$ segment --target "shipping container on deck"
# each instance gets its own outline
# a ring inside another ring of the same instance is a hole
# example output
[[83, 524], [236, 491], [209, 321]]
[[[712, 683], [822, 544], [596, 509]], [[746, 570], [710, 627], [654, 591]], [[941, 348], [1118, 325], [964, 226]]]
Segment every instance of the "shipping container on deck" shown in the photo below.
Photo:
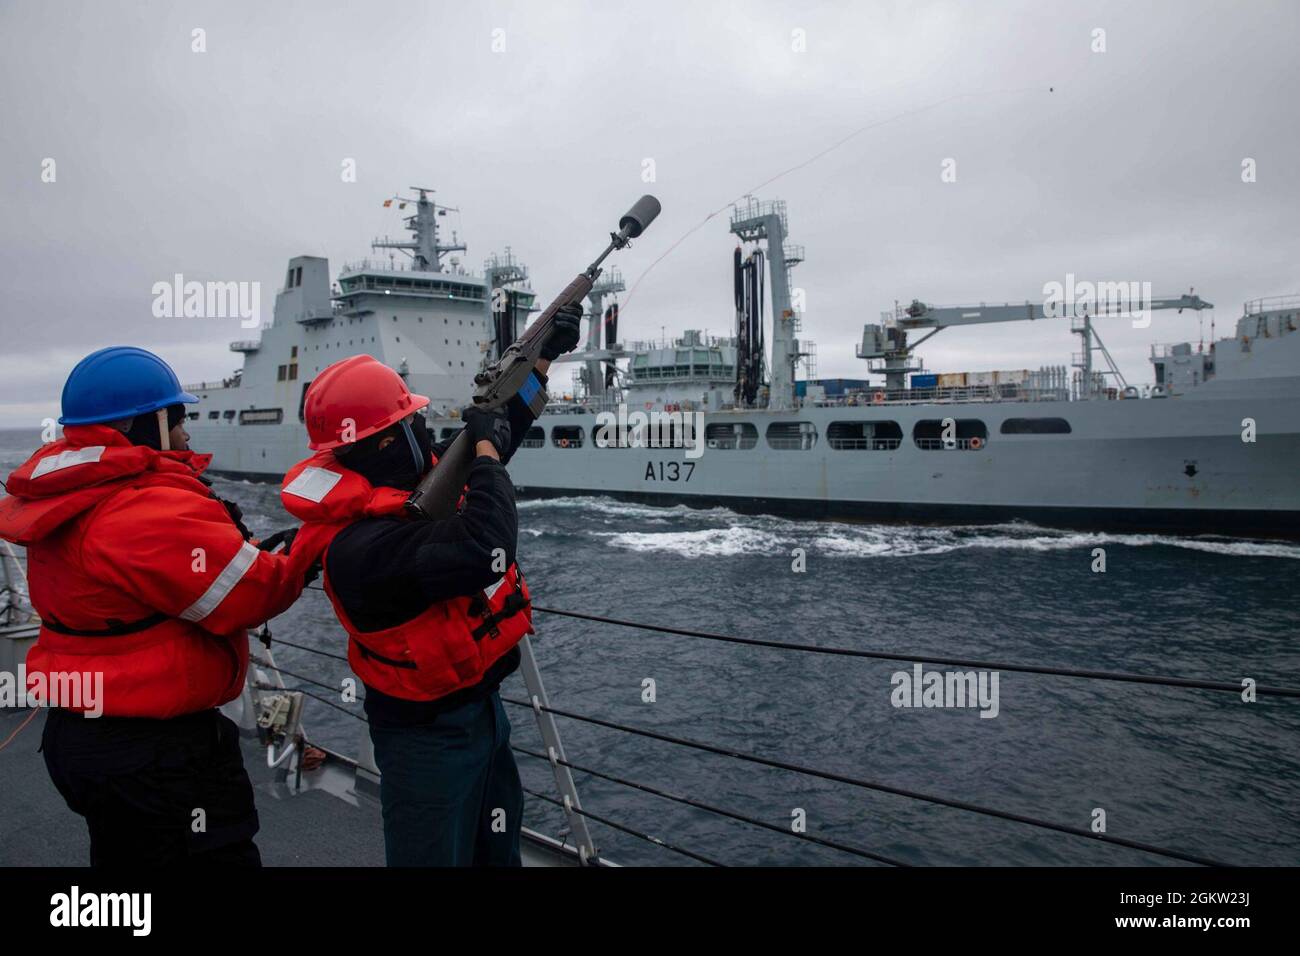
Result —
[[872, 387], [868, 380], [841, 378], [828, 379], [809, 380], [797, 380], [795, 384], [797, 397], [805, 397], [808, 393], [809, 384], [822, 387], [826, 397], [843, 397], [851, 391], [862, 391]]

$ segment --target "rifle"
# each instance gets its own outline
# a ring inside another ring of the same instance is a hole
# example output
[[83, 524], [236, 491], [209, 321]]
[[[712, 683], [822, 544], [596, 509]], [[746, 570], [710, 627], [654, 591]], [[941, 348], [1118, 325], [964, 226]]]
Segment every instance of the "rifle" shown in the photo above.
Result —
[[[549, 396], [530, 377], [554, 325], [554, 316], [562, 306], [580, 304], [588, 294], [602, 271], [601, 264], [613, 250], [626, 248], [659, 214], [661, 207], [655, 196], [643, 195], [619, 221], [619, 232], [610, 232], [610, 242], [598, 258], [569, 284], [498, 360], [475, 376], [474, 405], [489, 409], [499, 409], [528, 385], [524, 398], [535, 416], [541, 415]], [[454, 514], [475, 454], [468, 436], [463, 429], [440, 458], [436, 467], [426, 474], [406, 502], [406, 508], [412, 515], [431, 520], [444, 519]]]

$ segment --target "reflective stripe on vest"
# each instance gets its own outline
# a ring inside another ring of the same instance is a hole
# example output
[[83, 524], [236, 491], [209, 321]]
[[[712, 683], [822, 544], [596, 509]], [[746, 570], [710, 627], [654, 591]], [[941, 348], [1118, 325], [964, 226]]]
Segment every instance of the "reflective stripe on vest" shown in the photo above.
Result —
[[259, 548], [245, 541], [239, 550], [201, 597], [179, 615], [182, 619], [193, 622], [200, 621], [212, 613], [229, 594], [253, 565], [259, 554]]

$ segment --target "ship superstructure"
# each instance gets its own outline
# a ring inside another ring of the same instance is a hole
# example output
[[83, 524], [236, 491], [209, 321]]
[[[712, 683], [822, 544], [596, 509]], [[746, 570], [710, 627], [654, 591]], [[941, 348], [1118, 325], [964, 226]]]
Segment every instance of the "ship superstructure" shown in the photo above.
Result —
[[[1105, 322], [1128, 320], [1135, 303], [1099, 294], [1085, 301], [939, 307], [914, 299], [865, 326], [857, 353], [868, 365], [862, 380], [822, 382], [815, 378], [815, 345], [801, 335], [805, 316], [789, 279], [805, 250], [790, 241], [786, 205], [749, 197], [733, 210], [735, 302], [731, 336], [692, 331], [669, 341], [622, 343], [617, 298], [625, 283], [612, 268], [589, 295], [589, 334], [584, 348], [563, 358], [576, 373], [569, 387], [561, 363], [551, 368], [551, 402], [509, 467], [521, 494], [607, 496], [829, 518], [942, 522], [1022, 520], [1080, 527], [1300, 537], [1300, 491], [1293, 477], [1300, 462], [1300, 298], [1249, 301], [1232, 336], [1209, 342], [1152, 346], [1153, 383], [1142, 387], [1125, 381], [1100, 338]], [[430, 422], [442, 438], [459, 428], [456, 412], [469, 398], [473, 374], [518, 335], [534, 305], [526, 268], [509, 252], [489, 259], [480, 277], [441, 259], [464, 246], [438, 240], [439, 206], [421, 188], [407, 223], [412, 241], [375, 240], [374, 248], [406, 253], [409, 263], [349, 263], [331, 288], [326, 259], [294, 258], [262, 340], [231, 346], [245, 355], [244, 369], [225, 382], [196, 388], [203, 402], [191, 416], [193, 446], [214, 452], [217, 472], [277, 480], [306, 450], [301, 400], [313, 376], [332, 362], [363, 351], [388, 363], [431, 399]], [[958, 373], [928, 373], [914, 351], [942, 328], [1006, 321], [1054, 321], [1081, 340], [1069, 366]], [[1137, 302], [1143, 311], [1208, 309], [1211, 304], [1191, 293]]]
[[433, 415], [446, 416], [465, 405], [474, 375], [489, 358], [508, 346], [522, 329], [534, 304], [526, 267], [508, 250], [487, 260], [482, 274], [471, 274], [452, 253], [466, 250], [456, 237], [444, 244], [437, 221], [450, 210], [431, 199], [432, 189], [414, 187], [414, 198], [393, 197], [385, 205], [414, 209], [404, 220], [412, 239], [375, 238], [371, 250], [389, 250], [388, 260], [371, 258], [346, 263], [331, 284], [328, 259], [302, 255], [289, 260], [284, 285], [276, 296], [273, 320], [262, 328], [260, 339], [233, 342], [230, 349], [243, 355], [244, 367], [226, 380], [193, 385], [202, 402], [188, 413], [194, 446], [213, 452], [216, 472], [277, 482], [306, 449], [302, 411], [305, 392], [316, 374], [332, 363], [355, 354], [369, 354], [399, 371], [414, 391], [430, 396]]

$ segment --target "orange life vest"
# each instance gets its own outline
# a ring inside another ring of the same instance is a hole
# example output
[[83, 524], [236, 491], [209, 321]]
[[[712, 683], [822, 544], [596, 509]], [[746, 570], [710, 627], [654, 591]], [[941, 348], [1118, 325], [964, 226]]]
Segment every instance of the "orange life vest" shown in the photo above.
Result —
[[[435, 700], [478, 683], [490, 667], [532, 630], [529, 591], [519, 568], [513, 563], [494, 585], [477, 594], [434, 603], [418, 616], [393, 628], [360, 632], [349, 618], [325, 570], [323, 583], [337, 616], [349, 636], [348, 658], [352, 669], [365, 685], [394, 697], [416, 701]], [[294, 552], [321, 554], [323, 567], [330, 542], [342, 530], [360, 518], [403, 514], [408, 491], [373, 486], [362, 475], [339, 464], [331, 451], [323, 451], [294, 466], [285, 476], [281, 494], [285, 509], [304, 522], [293, 544]]]

